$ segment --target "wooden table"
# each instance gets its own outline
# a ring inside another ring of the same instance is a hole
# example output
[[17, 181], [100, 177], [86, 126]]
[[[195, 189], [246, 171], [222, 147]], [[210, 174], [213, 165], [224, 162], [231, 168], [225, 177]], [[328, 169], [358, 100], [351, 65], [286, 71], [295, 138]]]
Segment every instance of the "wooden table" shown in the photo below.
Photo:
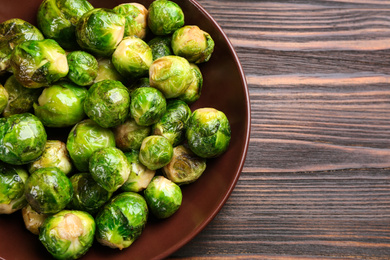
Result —
[[246, 162], [239, 180], [227, 203], [213, 221], [192, 241], [174, 254], [172, 258], [188, 257], [222, 259], [251, 259], [255, 258], [274, 259], [330, 258], [343, 259], [390, 259], [390, 0], [320, 0], [316, 1], [284, 0], [263, 1], [249, 0], [199, 0], [225, 31], [235, 48], [245, 71], [250, 93], [252, 113], [251, 139]]

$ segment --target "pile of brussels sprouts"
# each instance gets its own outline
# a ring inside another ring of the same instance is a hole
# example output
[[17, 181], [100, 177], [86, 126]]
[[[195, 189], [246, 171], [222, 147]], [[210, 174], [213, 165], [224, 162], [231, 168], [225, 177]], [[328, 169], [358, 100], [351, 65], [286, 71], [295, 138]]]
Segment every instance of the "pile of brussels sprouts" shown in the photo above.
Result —
[[[103, 245], [121, 249], [129, 247], [142, 233], [150, 213], [157, 219], [168, 218], [180, 208], [182, 201], [182, 186], [196, 181], [206, 169], [206, 160], [220, 155], [227, 150], [231, 134], [229, 122], [224, 113], [211, 107], [201, 108], [191, 111], [190, 105], [200, 98], [203, 82], [200, 64], [209, 61], [214, 49], [214, 42], [210, 35], [195, 25], [185, 25], [183, 11], [176, 3], [166, 0], [156, 0], [147, 8], [138, 3], [124, 3], [112, 9], [94, 8], [87, 0], [43, 0], [37, 12], [37, 27], [21, 19], [10, 19], [0, 24], [0, 74], [7, 77], [0, 89], [0, 214], [10, 214], [21, 210], [26, 228], [36, 235], [49, 252], [57, 259], [76, 259], [85, 254], [95, 239]], [[69, 130], [66, 140], [48, 140], [48, 133], [55, 133], [60, 128]]]

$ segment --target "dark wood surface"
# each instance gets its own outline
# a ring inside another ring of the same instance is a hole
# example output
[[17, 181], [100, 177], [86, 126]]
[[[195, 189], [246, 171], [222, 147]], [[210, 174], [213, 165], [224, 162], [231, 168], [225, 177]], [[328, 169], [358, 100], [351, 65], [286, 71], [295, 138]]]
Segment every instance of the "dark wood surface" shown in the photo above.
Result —
[[291, 259], [390, 259], [390, 0], [320, 0], [316, 1], [288, 0], [261, 1], [199, 0], [200, 4], [212, 15], [225, 31], [235, 48], [246, 74], [251, 99], [252, 119], [251, 137], [247, 158], [238, 183], [224, 207], [211, 223], [189, 243], [171, 256], [172, 258]]

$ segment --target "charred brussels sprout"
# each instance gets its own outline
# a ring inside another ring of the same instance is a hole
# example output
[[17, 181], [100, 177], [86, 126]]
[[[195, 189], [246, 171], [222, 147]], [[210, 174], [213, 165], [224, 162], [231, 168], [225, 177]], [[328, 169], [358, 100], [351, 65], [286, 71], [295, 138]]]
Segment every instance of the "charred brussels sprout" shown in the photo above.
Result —
[[95, 8], [85, 13], [79, 20], [76, 27], [76, 38], [79, 45], [84, 49], [98, 56], [109, 57], [121, 41], [124, 35], [125, 25], [125, 17], [111, 10], [103, 8]]
[[112, 193], [108, 191], [99, 185], [92, 177], [90, 173], [78, 173], [70, 177], [70, 178], [74, 191], [72, 200], [68, 206], [69, 208], [88, 212], [91, 214], [95, 214], [99, 209], [103, 205], [111, 198]]
[[136, 123], [134, 119], [129, 118], [122, 124], [114, 128], [113, 127], [113, 131], [115, 136], [116, 146], [123, 151], [129, 151], [133, 149], [138, 150], [141, 146], [143, 139], [150, 135], [151, 131], [151, 126], [141, 126]]
[[32, 40], [26, 41], [16, 46], [11, 55], [11, 68], [17, 80], [24, 86], [30, 88], [36, 88], [48, 86], [53, 83], [66, 76], [68, 72], [68, 65], [65, 51], [58, 44], [58, 43], [51, 39], [46, 39], [44, 40]]
[[7, 163], [15, 165], [20, 165], [29, 163], [37, 159], [43, 153], [47, 139], [47, 135], [44, 127], [37, 117], [29, 113], [22, 114], [11, 115], [10, 117], [1, 119], [0, 124], [0, 160]]
[[166, 177], [175, 183], [179, 185], [188, 184], [193, 182], [197, 180], [202, 174], [206, 168], [206, 159], [199, 157], [192, 152], [187, 146], [183, 145], [179, 145], [173, 149], [173, 157], [169, 164], [163, 167], [163, 172], [165, 177]]
[[62, 171], [55, 167], [48, 167], [39, 169], [29, 176], [25, 185], [25, 195], [28, 202], [35, 211], [46, 214], [49, 213], [56, 213], [64, 209], [71, 200], [73, 195], [73, 188], [69, 179]]
[[99, 125], [106, 128], [110, 127], [114, 127], [123, 123], [126, 119], [129, 113], [130, 101], [130, 97], [128, 89], [124, 86], [121, 82], [112, 80], [103, 80], [92, 85], [88, 91], [87, 96], [84, 103], [84, 110], [88, 117], [95, 121]]
[[152, 50], [153, 58], [153, 60], [155, 60], [164, 56], [174, 55], [171, 46], [171, 41], [172, 37], [170, 36], [157, 36], [148, 42], [148, 44]]
[[39, 230], [42, 225], [44, 221], [48, 216], [48, 214], [45, 214], [35, 211], [29, 204], [22, 208], [22, 214], [24, 223], [27, 230], [36, 235], [39, 235]]
[[149, 6], [148, 25], [151, 31], [156, 35], [167, 35], [172, 33], [176, 30], [184, 25], [184, 14], [182, 10], [179, 5], [171, 1], [165, 0], [156, 0]]
[[76, 49], [78, 46], [76, 41], [75, 32], [76, 25], [81, 16], [86, 12], [93, 9], [93, 7], [87, 0], [44, 0], [39, 7], [37, 15], [37, 20], [38, 26], [46, 38], [55, 39], [64, 49], [71, 50]]
[[62, 141], [56, 140], [47, 140], [46, 145], [45, 143], [45, 148], [41, 156], [35, 161], [30, 164], [28, 168], [30, 174], [41, 168], [56, 167], [62, 171], [67, 176], [72, 170], [72, 165], [66, 146]]
[[164, 137], [156, 135], [152, 135], [145, 138], [142, 143], [140, 150], [139, 157], [139, 161], [149, 169], [152, 170], [156, 170], [168, 164], [171, 160], [173, 156], [173, 148], [170, 142]]
[[98, 60], [98, 69], [97, 76], [94, 81], [94, 83], [96, 83], [103, 80], [114, 80], [122, 82], [123, 84], [127, 81], [122, 77], [116, 69], [112, 63], [111, 59], [106, 58], [102, 58]]
[[80, 122], [73, 127], [68, 136], [67, 143], [67, 149], [72, 160], [75, 166], [80, 172], [84, 172], [88, 171], [89, 158], [95, 151], [107, 147], [115, 147], [115, 138], [113, 132], [109, 129], [100, 127], [100, 126], [90, 119], [87, 119]]
[[6, 108], [8, 103], [9, 95], [7, 91], [4, 87], [4, 86], [0, 84], [0, 114], [2, 114], [5, 109]]
[[148, 74], [149, 68], [153, 61], [152, 51], [148, 45], [142, 40], [134, 36], [128, 36], [122, 40], [114, 52], [112, 56], [112, 60], [113, 64], [116, 69], [123, 77], [132, 78], [137, 78]]
[[88, 86], [93, 84], [98, 74], [98, 62], [94, 56], [86, 52], [82, 51], [75, 51], [68, 54], [67, 58], [69, 69], [68, 75], [67, 76], [71, 81], [79, 86]]
[[155, 175], [155, 171], [154, 170], [150, 170], [139, 161], [139, 151], [137, 150], [133, 150], [133, 151], [125, 153], [125, 154], [127, 158], [130, 163], [130, 174], [127, 180], [123, 186], [120, 188], [124, 191], [133, 192], [139, 192], [145, 189]]
[[121, 250], [128, 247], [142, 234], [148, 219], [148, 208], [145, 199], [139, 194], [131, 192], [124, 192], [119, 194], [115, 197], [107, 204], [104, 207], [98, 214], [95, 219], [96, 221], [96, 235], [97, 241], [103, 245], [113, 248], [117, 248]]
[[96, 227], [94, 219], [91, 215], [83, 211], [71, 210], [64, 210], [47, 218], [43, 224], [39, 235], [39, 239], [49, 252], [57, 259], [77, 259], [84, 255], [92, 245], [93, 243]]
[[10, 165], [0, 162], [0, 214], [10, 214], [24, 207], [27, 203], [24, 193], [25, 183], [28, 177], [28, 173], [20, 166], [14, 166]]
[[91, 174], [93, 179], [101, 186], [109, 192], [113, 192], [120, 188], [126, 181], [129, 176], [130, 170], [130, 164], [127, 159], [123, 152], [117, 148], [113, 147], [107, 147], [94, 152], [91, 157], [89, 161], [89, 171]]
[[193, 73], [193, 79], [194, 79], [190, 85], [184, 93], [177, 98], [181, 100], [182, 100], [188, 104], [192, 104], [200, 98], [203, 85], [203, 77], [201, 72], [199, 68], [196, 64], [191, 63], [190, 65]]
[[147, 22], [148, 10], [142, 4], [136, 3], [124, 3], [126, 4], [121, 4], [113, 8], [113, 11], [124, 16], [126, 20], [125, 24], [125, 28], [124, 37], [131, 36], [135, 36], [141, 39], [145, 38], [147, 31], [148, 25], [147, 27]]
[[212, 158], [220, 155], [227, 150], [231, 136], [231, 131], [229, 122], [225, 114], [222, 112], [213, 108], [201, 108], [194, 111], [189, 121], [186, 133], [186, 137], [190, 148], [197, 155], [204, 158]]
[[185, 138], [185, 132], [187, 125], [188, 120], [191, 115], [191, 110], [187, 104], [183, 101], [179, 100], [168, 100], [167, 107], [166, 111], [157, 123], [153, 125], [153, 135], [160, 135], [168, 139], [174, 147], [180, 144]]
[[17, 45], [25, 41], [30, 40], [42, 40], [45, 38], [40, 31], [36, 27], [29, 23], [23, 20], [18, 18], [14, 18], [6, 21], [0, 24], [0, 73], [1, 73], [10, 69], [10, 57], [13, 50]]
[[84, 108], [84, 101], [87, 95], [87, 89], [64, 81], [63, 81], [44, 89], [38, 100], [38, 102], [33, 105], [35, 114], [42, 122], [46, 127], [65, 127], [72, 126], [80, 121], [85, 117]]
[[214, 50], [214, 42], [210, 35], [206, 32], [202, 30], [197, 26], [193, 25], [187, 25], [175, 31], [172, 37], [172, 48], [175, 55], [181, 56], [185, 58], [190, 62], [195, 63], [200, 63], [207, 62], [210, 58]]
[[155, 176], [152, 180], [148, 186], [144, 191], [144, 197], [151, 212], [154, 216], [160, 219], [168, 218], [176, 212], [180, 208], [182, 201], [182, 192], [179, 186], [173, 182], [166, 178], [162, 176]]
[[150, 85], [160, 90], [164, 95], [168, 99], [177, 97], [184, 93], [190, 85], [194, 79], [192, 70], [189, 62], [184, 58], [177, 56], [164, 56], [154, 61], [150, 67], [149, 72]]

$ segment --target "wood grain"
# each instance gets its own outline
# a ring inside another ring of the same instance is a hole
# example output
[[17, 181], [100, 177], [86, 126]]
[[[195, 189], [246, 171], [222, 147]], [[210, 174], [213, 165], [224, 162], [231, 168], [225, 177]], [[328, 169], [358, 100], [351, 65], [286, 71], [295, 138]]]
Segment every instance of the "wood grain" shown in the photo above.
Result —
[[195, 239], [170, 257], [175, 258], [217, 259], [319, 259], [390, 259], [390, 2], [377, 0], [261, 1], [199, 0], [200, 4], [217, 20], [234, 45], [247, 77], [251, 101], [252, 115], [252, 131], [246, 163], [236, 187], [226, 204], [217, 216]]

